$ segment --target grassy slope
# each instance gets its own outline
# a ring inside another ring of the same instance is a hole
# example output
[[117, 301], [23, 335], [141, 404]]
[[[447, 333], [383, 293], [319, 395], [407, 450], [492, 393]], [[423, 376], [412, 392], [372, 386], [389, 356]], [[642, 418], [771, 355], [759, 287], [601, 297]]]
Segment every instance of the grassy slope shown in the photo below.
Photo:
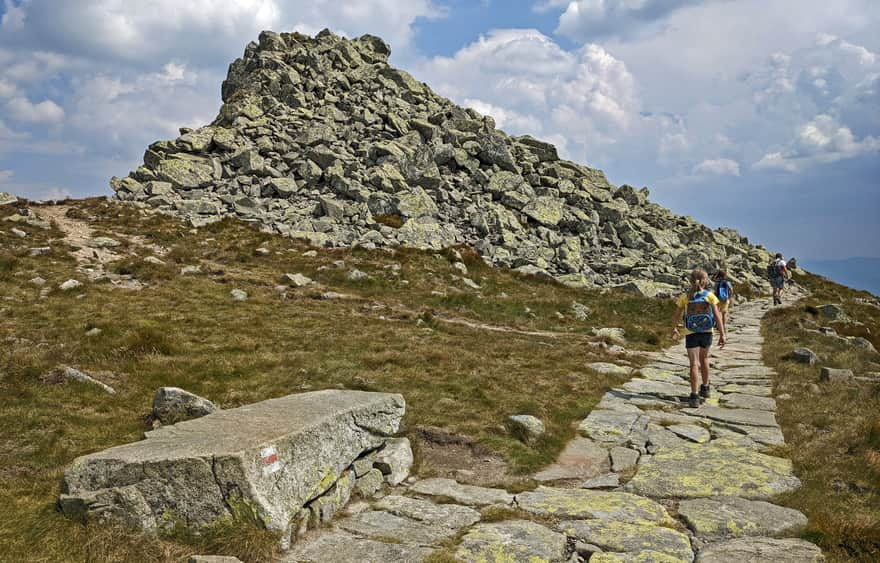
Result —
[[[75, 203], [70, 215], [84, 219], [99, 234], [135, 234], [170, 249], [163, 267], [126, 256], [112, 267], [152, 283], [146, 291], [130, 292], [99, 282], [69, 294], [55, 290], [43, 301], [28, 280], [39, 274], [53, 287], [78, 274], [59, 232], [18, 225], [31, 236], [21, 240], [8, 232], [13, 225], [0, 220], [0, 391], [5, 400], [0, 416], [0, 544], [6, 548], [3, 561], [176, 561], [193, 552], [230, 553], [251, 561], [267, 559], [274, 542], [252, 526], [228, 525], [196, 538], [180, 534], [158, 541], [67, 521], [54, 510], [63, 468], [77, 456], [141, 438], [154, 389], [163, 385], [179, 386], [231, 407], [290, 393], [338, 387], [403, 393], [408, 403], [406, 426], [431, 425], [468, 435], [505, 457], [515, 472], [529, 471], [552, 460], [574, 431], [573, 426], [619, 378], [596, 375], [585, 368], [586, 361], [608, 359], [584, 337], [594, 325], [625, 327], [633, 348], [655, 348], [662, 345], [671, 305], [627, 295], [571, 290], [553, 283], [489, 268], [465, 252], [470, 277], [482, 285], [481, 297], [453, 279], [451, 253], [320, 250], [315, 258], [303, 256], [306, 246], [227, 221], [195, 232], [165, 217], [145, 217], [136, 210], [88, 200]], [[118, 395], [111, 397], [88, 385], [47, 385], [40, 377], [59, 364], [113, 372]], [[530, 449], [513, 439], [502, 428], [507, 415], [533, 413], [547, 423], [548, 437]], [[441, 315], [531, 330], [565, 333], [555, 338], [484, 331], [435, 321]], [[274, 289], [280, 274], [298, 271], [320, 282], [323, 287], [289, 291], [286, 300]], [[575, 321], [568, 309], [574, 300], [594, 309], [588, 321]], [[349, 266], [369, 273], [373, 279], [354, 283], [345, 278]], [[203, 275], [178, 276], [181, 265], [202, 263]], [[52, 246], [51, 257], [28, 257], [28, 247]], [[316, 299], [326, 289], [354, 296], [345, 300]], [[228, 292], [235, 287], [249, 292], [248, 302], [233, 302]], [[266, 257], [254, 253], [260, 245], [273, 251]], [[131, 246], [122, 250], [147, 255], [142, 248]], [[100, 336], [87, 337], [86, 330], [101, 328]], [[332, 266], [335, 260], [345, 260], [346, 270]], [[1, 220], [14, 210], [0, 207]]]
[[[833, 283], [816, 275], [798, 279], [811, 289], [812, 295], [794, 307], [774, 309], [764, 322], [765, 343], [764, 362], [777, 368], [776, 395], [787, 393], [792, 399], [779, 401], [778, 415], [788, 444], [780, 454], [793, 460], [795, 471], [802, 481], [802, 488], [779, 499], [784, 504], [803, 511], [810, 518], [805, 538], [820, 544], [830, 561], [880, 561], [880, 383], [835, 384], [818, 382], [820, 366], [852, 368], [856, 375], [880, 371], [878, 356], [809, 331], [830, 324], [818, 316], [812, 306], [830, 303], [840, 304], [851, 317], [863, 326], [829, 323], [843, 334], [866, 336], [880, 349], [880, 309], [855, 300], [872, 296]], [[812, 367], [780, 359], [797, 346], [807, 346], [819, 355], [821, 362]]]

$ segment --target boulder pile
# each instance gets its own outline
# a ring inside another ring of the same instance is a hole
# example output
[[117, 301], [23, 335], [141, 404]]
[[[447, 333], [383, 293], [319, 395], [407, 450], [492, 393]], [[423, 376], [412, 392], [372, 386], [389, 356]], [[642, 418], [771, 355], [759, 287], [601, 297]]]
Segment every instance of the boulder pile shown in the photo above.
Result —
[[612, 185], [601, 171], [559, 158], [555, 146], [528, 136], [513, 137], [497, 129], [493, 118], [457, 106], [408, 74], [387, 64], [391, 49], [382, 39], [367, 35], [349, 41], [324, 30], [315, 37], [266, 31], [246, 47], [244, 56], [231, 64], [222, 88], [223, 105], [213, 124], [193, 130], [183, 128], [178, 139], [154, 142], [144, 153], [144, 164], [126, 178], [110, 180], [117, 198], [178, 215], [199, 226], [232, 216], [286, 236], [305, 239], [318, 246], [361, 246], [371, 248], [399, 245], [435, 249], [457, 244], [472, 245], [489, 263], [555, 279], [574, 287], [615, 286], [650, 296], [673, 292], [689, 268], [726, 266], [735, 280], [760, 285], [769, 254], [729, 228], [712, 229], [648, 201], [648, 189]]

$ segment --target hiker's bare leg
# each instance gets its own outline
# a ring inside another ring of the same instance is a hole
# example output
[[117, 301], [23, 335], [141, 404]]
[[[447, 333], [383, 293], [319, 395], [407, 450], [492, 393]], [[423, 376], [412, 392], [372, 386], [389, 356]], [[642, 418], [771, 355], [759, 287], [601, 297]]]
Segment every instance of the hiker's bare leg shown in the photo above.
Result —
[[698, 391], [698, 384], [700, 377], [700, 360], [699, 356], [702, 349], [697, 347], [698, 348], [688, 348], [687, 351], [690, 367], [690, 375], [691, 393], [695, 395]]
[[[699, 351], [699, 361], [702, 380], [702, 385], [709, 385], [709, 360], [708, 356], [709, 352], [709, 348], [701, 348], [703, 347], [695, 349]], [[695, 383], [693, 383], [693, 376], [692, 378], [692, 388], [695, 388]]]

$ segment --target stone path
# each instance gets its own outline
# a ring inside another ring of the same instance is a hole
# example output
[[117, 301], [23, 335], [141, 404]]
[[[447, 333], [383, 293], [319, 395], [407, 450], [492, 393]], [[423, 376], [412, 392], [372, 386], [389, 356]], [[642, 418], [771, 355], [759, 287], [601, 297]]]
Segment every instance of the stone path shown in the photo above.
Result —
[[825, 561], [819, 548], [795, 537], [808, 521], [802, 513], [767, 502], [773, 495], [800, 487], [790, 461], [768, 454], [768, 449], [785, 441], [775, 417], [776, 404], [772, 397], [772, 370], [761, 363], [760, 320], [768, 306], [764, 301], [737, 306], [729, 328], [730, 344], [723, 350], [712, 348], [712, 397], [698, 408], [687, 408], [687, 359], [681, 344], [653, 356], [653, 362], [624, 385], [607, 393], [594, 411], [579, 424], [579, 436], [569, 444], [556, 463], [533, 476], [542, 484], [532, 491], [517, 493], [464, 485], [448, 479], [413, 480], [377, 501], [354, 503], [332, 527], [302, 538], [285, 557], [286, 562], [315, 561], [421, 561], [439, 550], [465, 562], [655, 562], [678, 561], [721, 562], [765, 561], [800, 562]]

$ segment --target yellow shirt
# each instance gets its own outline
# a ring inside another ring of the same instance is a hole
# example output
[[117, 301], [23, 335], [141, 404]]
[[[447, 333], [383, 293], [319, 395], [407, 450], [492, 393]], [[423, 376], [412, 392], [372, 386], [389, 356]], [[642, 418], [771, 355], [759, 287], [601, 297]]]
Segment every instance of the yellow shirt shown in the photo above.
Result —
[[[676, 302], [676, 306], [681, 309], [684, 310], [687, 306], [689, 300], [688, 298], [688, 294], [684, 293], [677, 298]], [[709, 302], [712, 305], [718, 306], [720, 302], [718, 298], [714, 294], [712, 291], [709, 291], [705, 301]], [[686, 335], [692, 333], [686, 327], [682, 327], [682, 334]], [[718, 321], [716, 318], [716, 325]]]

